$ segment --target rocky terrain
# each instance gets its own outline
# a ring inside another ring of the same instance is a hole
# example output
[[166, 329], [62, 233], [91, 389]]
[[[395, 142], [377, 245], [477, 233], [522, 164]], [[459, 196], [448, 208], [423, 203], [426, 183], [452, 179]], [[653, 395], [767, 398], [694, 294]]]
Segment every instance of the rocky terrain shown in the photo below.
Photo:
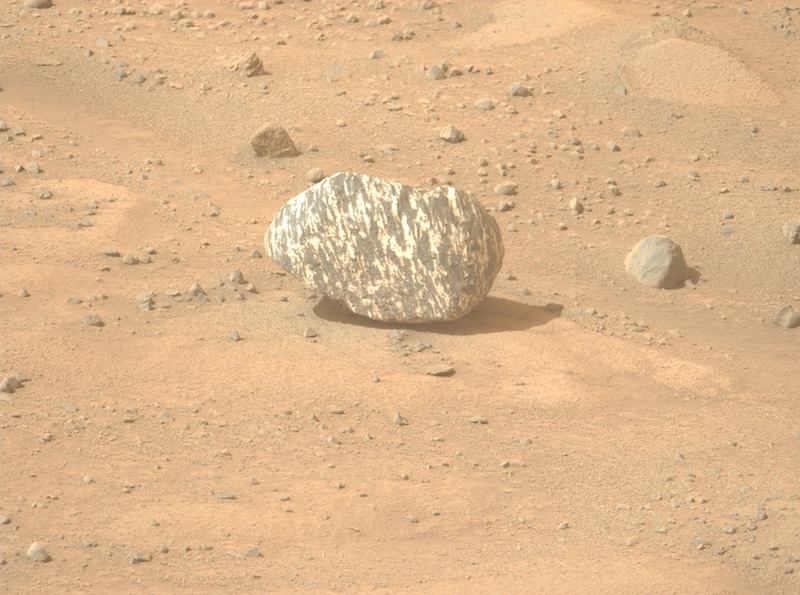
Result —
[[[797, 594], [800, 586], [800, 329], [773, 322], [783, 306], [800, 310], [800, 243], [793, 243], [800, 216], [800, 5], [757, 1], [519, 0], [298, 0], [154, 2], [9, 0], [0, 5], [0, 374], [0, 588], [3, 593], [269, 593], [294, 592], [483, 593], [676, 593]], [[489, 297], [459, 321], [417, 325], [383, 323], [360, 317], [307, 288], [267, 257], [263, 236], [282, 204], [335, 172], [359, 172], [424, 188], [452, 185], [475, 196], [497, 220], [505, 241], [505, 262]], [[625, 269], [626, 254], [642, 239], [655, 234], [671, 237], [685, 256], [690, 279], [673, 290], [639, 284]], [[285, 128], [293, 146], [281, 158], [256, 154], [250, 138], [269, 122]]]

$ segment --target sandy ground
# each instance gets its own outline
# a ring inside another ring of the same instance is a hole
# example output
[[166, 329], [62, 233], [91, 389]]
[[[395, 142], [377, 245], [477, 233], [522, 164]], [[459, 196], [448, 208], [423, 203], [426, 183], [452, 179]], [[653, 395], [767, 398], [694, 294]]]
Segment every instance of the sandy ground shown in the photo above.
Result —
[[[211, 593], [320, 592], [453, 593], [800, 593], [800, 329], [784, 330], [771, 322], [782, 305], [800, 306], [800, 245], [789, 245], [781, 227], [800, 218], [800, 9], [766, 2], [661, 2], [595, 0], [305, 1], [163, 3], [56, 0], [53, 9], [32, 10], [10, 0], [0, 5], [0, 117], [9, 128], [0, 135], [0, 194], [0, 373], [30, 378], [14, 394], [0, 393], [0, 589], [5, 593]], [[317, 166], [325, 172], [359, 171], [422, 186], [451, 183], [476, 195], [503, 228], [507, 259], [490, 297], [470, 315], [452, 323], [398, 328], [354, 316], [306, 289], [267, 258], [261, 241], [272, 217], [285, 201], [308, 187], [306, 173]], [[696, 285], [665, 292], [640, 286], [624, 272], [624, 256], [642, 237], [666, 233], [683, 247]], [[249, 135], [270, 120], [286, 127], [303, 155], [283, 160], [257, 159], [248, 146]], [[268, 74], [248, 78], [227, 66], [247, 51], [262, 58]], [[514, 209], [500, 212], [493, 187], [508, 180], [519, 184]], [[464, 131], [466, 142], [446, 145], [437, 135], [450, 123]], [[464, 74], [431, 81], [425, 71], [442, 62]], [[457, 370], [449, 379], [425, 376], [426, 367], [444, 362]], [[37, 541], [53, 560], [33, 563], [26, 552]], [[513, 82], [531, 89], [530, 97], [508, 96]], [[142, 310], [136, 296], [154, 292], [153, 309]], [[567, 206], [577, 196], [586, 210], [577, 216]], [[205, 288], [207, 301], [190, 295], [194, 282]], [[484, 97], [495, 100], [494, 111], [474, 107]], [[237, 269], [252, 286], [228, 282]], [[151, 262], [124, 265], [126, 254]], [[83, 324], [94, 313], [105, 326]]]

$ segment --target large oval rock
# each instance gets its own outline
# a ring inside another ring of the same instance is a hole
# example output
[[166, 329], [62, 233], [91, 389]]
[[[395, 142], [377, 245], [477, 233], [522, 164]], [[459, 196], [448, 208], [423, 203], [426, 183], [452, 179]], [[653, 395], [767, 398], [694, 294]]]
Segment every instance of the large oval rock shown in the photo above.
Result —
[[641, 283], [652, 287], [669, 289], [682, 286], [688, 276], [688, 269], [680, 246], [666, 236], [654, 235], [643, 239], [629, 252], [625, 260], [626, 271]]
[[280, 209], [265, 236], [266, 250], [279, 265], [321, 293], [345, 304], [354, 312], [381, 321], [414, 323], [452, 320], [467, 314], [488, 294], [501, 267], [504, 253], [501, 234], [497, 223], [473, 197], [452, 187], [425, 190], [358, 173], [337, 173], [292, 199]]

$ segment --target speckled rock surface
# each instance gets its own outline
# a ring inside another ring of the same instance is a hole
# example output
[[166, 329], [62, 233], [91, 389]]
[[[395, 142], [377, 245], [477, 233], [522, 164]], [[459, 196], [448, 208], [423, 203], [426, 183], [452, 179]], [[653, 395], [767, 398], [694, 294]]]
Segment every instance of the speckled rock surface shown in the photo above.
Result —
[[340, 173], [333, 175], [292, 199], [277, 213], [265, 237], [266, 250], [279, 265], [319, 292], [343, 303], [354, 312], [376, 320], [413, 323], [454, 320], [470, 312], [489, 292], [502, 264], [504, 250], [498, 224], [473, 197], [454, 188], [417, 189], [400, 183], [356, 173]]

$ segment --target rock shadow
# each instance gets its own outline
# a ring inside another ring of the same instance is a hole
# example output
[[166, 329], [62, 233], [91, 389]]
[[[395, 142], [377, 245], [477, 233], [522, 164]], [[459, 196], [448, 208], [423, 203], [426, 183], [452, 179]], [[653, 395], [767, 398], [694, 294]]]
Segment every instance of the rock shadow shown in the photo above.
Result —
[[541, 306], [530, 305], [503, 298], [489, 296], [468, 315], [454, 321], [416, 324], [381, 322], [354, 313], [340, 303], [324, 296], [313, 309], [314, 313], [322, 319], [343, 324], [386, 330], [402, 329], [428, 332], [445, 335], [472, 335], [524, 330], [543, 325], [560, 316], [563, 309], [563, 305], [551, 303]]

